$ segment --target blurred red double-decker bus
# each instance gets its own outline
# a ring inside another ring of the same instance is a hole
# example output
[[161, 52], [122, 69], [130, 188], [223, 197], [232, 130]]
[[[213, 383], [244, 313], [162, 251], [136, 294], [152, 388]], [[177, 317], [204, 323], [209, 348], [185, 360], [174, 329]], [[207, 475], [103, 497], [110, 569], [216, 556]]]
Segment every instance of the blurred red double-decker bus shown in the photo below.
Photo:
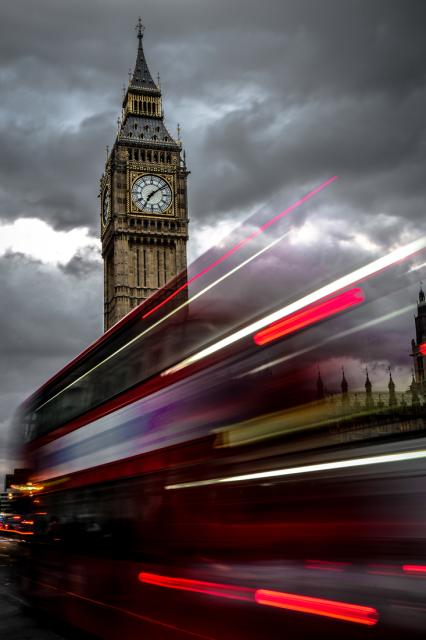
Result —
[[[415, 241], [378, 256], [345, 255], [332, 265], [322, 245], [302, 252], [287, 221], [282, 229], [256, 236], [256, 243], [226, 243], [219, 256], [209, 254], [190, 271], [144, 302], [32, 395], [18, 412], [17, 423], [25, 441], [26, 464], [32, 468], [32, 481], [38, 489], [33, 501], [33, 534], [23, 547], [19, 566], [21, 589], [32, 603], [101, 638], [279, 638], [287, 633], [301, 637], [365, 637], [366, 630], [377, 638], [401, 637], [401, 633], [422, 634], [426, 617], [423, 595], [426, 582], [425, 517], [421, 504], [425, 497], [425, 388], [418, 371], [411, 381], [410, 343], [413, 311], [424, 318], [424, 296], [416, 294], [425, 241]], [[421, 343], [416, 335], [414, 357], [419, 358]]]

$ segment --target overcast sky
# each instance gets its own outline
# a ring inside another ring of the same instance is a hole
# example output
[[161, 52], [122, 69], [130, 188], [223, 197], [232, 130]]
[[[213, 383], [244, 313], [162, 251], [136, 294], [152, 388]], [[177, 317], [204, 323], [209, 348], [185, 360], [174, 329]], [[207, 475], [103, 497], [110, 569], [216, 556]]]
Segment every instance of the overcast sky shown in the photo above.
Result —
[[[422, 0], [146, 0], [15, 0], [0, 7], [0, 309], [0, 436], [5, 433], [15, 405], [102, 332], [102, 267], [99, 250], [99, 180], [105, 160], [105, 147], [114, 141], [123, 85], [135, 60], [137, 43], [134, 26], [140, 14], [145, 25], [144, 50], [153, 77], [160, 72], [167, 126], [173, 134], [179, 121], [189, 164], [190, 238], [189, 254], [193, 258], [245, 217], [278, 196], [286, 204], [330, 176], [339, 174], [339, 185], [328, 197], [330, 228], [353, 241], [360, 251], [376, 251], [421, 236], [425, 228], [426, 3]], [[5, 450], [0, 448], [0, 474], [8, 465]]]

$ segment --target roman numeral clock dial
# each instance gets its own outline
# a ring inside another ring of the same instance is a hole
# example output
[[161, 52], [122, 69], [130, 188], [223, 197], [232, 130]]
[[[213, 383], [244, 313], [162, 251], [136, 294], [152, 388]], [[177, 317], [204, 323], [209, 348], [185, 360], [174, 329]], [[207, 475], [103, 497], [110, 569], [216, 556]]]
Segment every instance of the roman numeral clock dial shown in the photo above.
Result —
[[158, 176], [152, 175], [144, 175], [135, 180], [132, 187], [132, 199], [136, 207], [141, 211], [152, 214], [159, 214], [164, 212], [170, 206], [172, 199], [172, 195], [170, 186], [165, 180]]

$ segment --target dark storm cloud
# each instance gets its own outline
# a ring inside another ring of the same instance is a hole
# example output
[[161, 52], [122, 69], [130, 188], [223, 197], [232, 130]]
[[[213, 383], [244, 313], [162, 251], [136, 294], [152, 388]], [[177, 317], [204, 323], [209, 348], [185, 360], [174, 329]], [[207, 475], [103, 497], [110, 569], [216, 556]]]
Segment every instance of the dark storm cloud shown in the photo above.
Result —
[[100, 249], [96, 246], [88, 246], [83, 249], [78, 250], [76, 254], [64, 265], [59, 264], [59, 269], [67, 276], [71, 275], [77, 279], [84, 278], [100, 271], [101, 255]]
[[95, 234], [98, 230], [97, 207], [97, 196], [99, 189], [99, 167], [102, 151], [96, 148], [99, 140], [108, 139], [110, 121], [113, 116], [102, 113], [83, 120], [75, 130], [66, 130], [59, 123], [56, 129], [54, 123], [48, 123], [41, 129], [32, 128], [27, 124], [22, 126], [13, 122], [12, 112], [1, 134], [1, 144], [3, 152], [0, 158], [0, 170], [3, 185], [0, 189], [1, 216], [5, 221], [22, 217], [36, 217], [44, 220], [57, 229], [68, 229], [80, 226], [90, 226]]
[[97, 232], [98, 218], [97, 188], [106, 144], [112, 142], [120, 108], [121, 86], [127, 79], [127, 69], [134, 64], [136, 41], [131, 27], [140, 11], [147, 25], [145, 49], [151, 72], [162, 71], [166, 113], [172, 130], [178, 117], [182, 122], [192, 173], [190, 180], [191, 218], [196, 222], [239, 215], [242, 206], [262, 204], [274, 191], [316, 181], [321, 175], [339, 173], [348, 183], [346, 206], [363, 206], [372, 214], [385, 210], [403, 218], [423, 216], [419, 206], [424, 195], [425, 129], [424, 125], [426, 44], [423, 36], [426, 17], [424, 2], [385, 2], [269, 0], [261, 5], [253, 0], [159, 2], [142, 4], [136, 1], [55, 3], [50, 0], [38, 0], [37, 5], [22, 1], [3, 9], [0, 52], [3, 62], [0, 142], [3, 149], [0, 168], [3, 178], [0, 200], [1, 216], [13, 218], [32, 213], [60, 228], [87, 224]]
[[[99, 181], [105, 158], [105, 145], [112, 145], [121, 104], [121, 88], [135, 59], [137, 44], [133, 27], [140, 13], [146, 25], [144, 48], [152, 74], [161, 73], [165, 113], [171, 133], [180, 120], [189, 161], [189, 196], [192, 239], [204, 224], [242, 220], [246, 214], [266, 205], [272, 211], [280, 210], [327, 177], [338, 173], [340, 180], [295, 220], [300, 225], [310, 216], [315, 223], [318, 210], [331, 221], [326, 230], [336, 273], [341, 264], [337, 245], [362, 256], [357, 234], [363, 234], [380, 249], [424, 232], [426, 138], [425, 125], [426, 83], [426, 4], [422, 1], [354, 0], [149, 0], [75, 0], [71, 2], [19, 0], [2, 4], [0, 11], [0, 221], [10, 221], [24, 217], [42, 218], [57, 230], [88, 226], [95, 237], [99, 232]], [[80, 252], [61, 268], [51, 268], [19, 255], [8, 255], [0, 261], [0, 298], [5, 312], [0, 317], [2, 367], [0, 421], [6, 421], [16, 403], [101, 331], [102, 303], [102, 277], [96, 249]]]
[[2, 364], [0, 372], [0, 421], [5, 420], [14, 408], [16, 399], [21, 401], [49, 375], [65, 364], [70, 357], [79, 353], [84, 345], [95, 339], [101, 330], [101, 275], [98, 263], [90, 269], [87, 262], [83, 277], [77, 281], [69, 265], [61, 271], [30, 259], [20, 254], [8, 254], [0, 259], [0, 288], [2, 299], [2, 312], [0, 316], [0, 357]]

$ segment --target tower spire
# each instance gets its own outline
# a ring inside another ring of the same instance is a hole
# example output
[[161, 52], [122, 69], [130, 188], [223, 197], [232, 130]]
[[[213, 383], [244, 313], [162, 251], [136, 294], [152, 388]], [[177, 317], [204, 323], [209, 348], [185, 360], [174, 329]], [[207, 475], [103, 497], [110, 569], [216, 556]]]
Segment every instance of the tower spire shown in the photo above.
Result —
[[372, 409], [374, 405], [373, 397], [372, 392], [372, 384], [369, 378], [368, 368], [366, 366], [365, 370], [366, 376], [365, 384], [366, 396], [366, 408], [368, 409]]
[[143, 34], [145, 30], [145, 26], [143, 24], [140, 16], [139, 16], [137, 24], [135, 26], [135, 30], [137, 30], [137, 35], [139, 42], [138, 48], [142, 48], [142, 42]]
[[129, 87], [128, 88], [160, 92], [152, 77], [146, 62], [143, 49], [142, 41], [145, 28], [140, 17], [135, 27], [136, 32], [137, 30], [138, 46], [137, 57], [135, 67], [132, 75], [129, 81]]
[[319, 365], [318, 367], [317, 388], [317, 397], [320, 401], [321, 400], [325, 398], [325, 389], [320, 370]]
[[389, 366], [389, 381], [388, 385], [389, 395], [389, 406], [394, 406], [397, 404], [397, 400], [395, 392], [395, 384], [393, 380], [391, 372], [391, 368]]
[[366, 366], [365, 371], [366, 375], [365, 386], [366, 392], [367, 394], [371, 394], [372, 390], [372, 386], [371, 382], [369, 378], [368, 368]]
[[347, 394], [348, 392], [348, 383], [345, 376], [344, 368], [342, 365], [342, 375], [341, 386], [342, 394]]

